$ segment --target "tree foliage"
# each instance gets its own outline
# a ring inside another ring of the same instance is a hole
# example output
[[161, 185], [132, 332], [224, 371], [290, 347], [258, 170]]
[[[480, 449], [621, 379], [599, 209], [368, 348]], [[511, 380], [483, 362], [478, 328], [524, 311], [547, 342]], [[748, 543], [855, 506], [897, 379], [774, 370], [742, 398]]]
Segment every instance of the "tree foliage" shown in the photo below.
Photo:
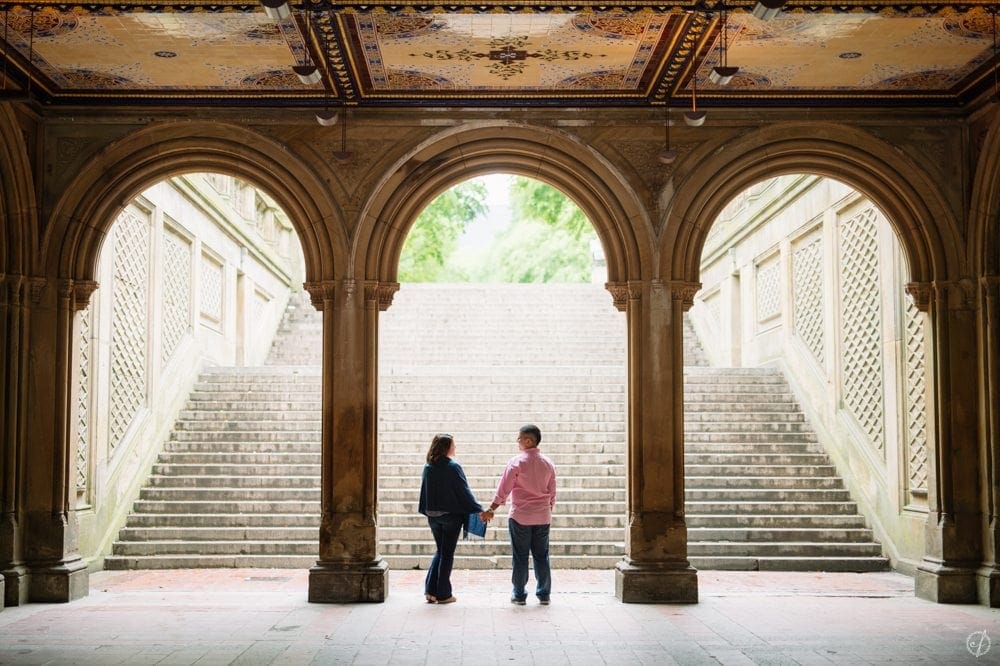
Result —
[[435, 282], [462, 279], [448, 270], [449, 262], [457, 247], [459, 238], [470, 222], [486, 212], [486, 187], [482, 181], [470, 180], [451, 188], [434, 199], [418, 216], [405, 241], [400, 257], [398, 279], [403, 282]]
[[510, 194], [512, 208], [517, 219], [540, 221], [555, 229], [563, 230], [578, 240], [589, 240], [595, 236], [593, 228], [589, 220], [583, 212], [572, 200], [559, 190], [541, 181], [524, 177], [516, 177], [513, 181]]

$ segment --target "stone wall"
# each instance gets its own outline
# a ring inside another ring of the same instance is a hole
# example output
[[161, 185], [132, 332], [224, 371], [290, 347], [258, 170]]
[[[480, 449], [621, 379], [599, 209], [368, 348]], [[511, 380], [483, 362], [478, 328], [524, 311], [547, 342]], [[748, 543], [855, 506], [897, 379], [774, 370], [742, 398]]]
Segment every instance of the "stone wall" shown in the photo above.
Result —
[[924, 526], [927, 519], [928, 435], [925, 316], [905, 293], [907, 269], [892, 225], [871, 201], [841, 182], [802, 174], [769, 179], [742, 193], [726, 208], [707, 238], [702, 260], [702, 289], [690, 314], [714, 366], [779, 366], [784, 370], [822, 440], [897, 568], [912, 573], [924, 554]]
[[263, 362], [292, 290], [302, 283], [302, 258], [294, 231], [282, 212], [261, 192], [231, 177], [212, 174], [190, 174], [162, 181], [131, 201], [116, 219], [103, 245], [98, 268], [98, 289], [87, 308], [78, 313], [77, 365], [80, 379], [76, 390], [77, 430], [76, 500], [80, 518], [80, 553], [97, 568], [124, 519], [203, 365], [255, 365]]

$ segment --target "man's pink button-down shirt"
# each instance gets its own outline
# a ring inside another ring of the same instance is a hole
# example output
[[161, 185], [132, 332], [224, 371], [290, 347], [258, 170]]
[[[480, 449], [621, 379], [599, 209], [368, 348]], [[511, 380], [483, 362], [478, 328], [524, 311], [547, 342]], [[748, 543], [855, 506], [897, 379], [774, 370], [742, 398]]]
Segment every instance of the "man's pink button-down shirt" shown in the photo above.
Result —
[[551, 512], [556, 500], [556, 476], [554, 464], [536, 448], [523, 450], [517, 455], [510, 459], [499, 482], [493, 503], [497, 505], [503, 505], [509, 495], [511, 502], [509, 517], [522, 525], [545, 525], [551, 523]]

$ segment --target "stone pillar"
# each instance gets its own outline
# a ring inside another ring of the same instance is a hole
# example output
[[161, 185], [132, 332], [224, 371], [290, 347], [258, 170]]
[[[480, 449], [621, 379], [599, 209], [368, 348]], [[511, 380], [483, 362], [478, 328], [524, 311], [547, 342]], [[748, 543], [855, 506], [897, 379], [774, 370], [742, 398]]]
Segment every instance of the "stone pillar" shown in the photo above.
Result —
[[377, 378], [378, 311], [388, 306], [397, 286], [344, 280], [305, 284], [314, 306], [323, 312], [321, 521], [318, 562], [310, 569], [309, 602], [382, 602], [388, 596], [388, 566], [378, 553], [377, 534]]
[[979, 470], [977, 413], [978, 399], [975, 378], [979, 372], [976, 339], [975, 285], [970, 281], [958, 281], [908, 285], [907, 290], [914, 298], [918, 308], [930, 314], [932, 340], [931, 357], [933, 392], [929, 417], [933, 445], [928, 483], [928, 516], [925, 556], [916, 571], [916, 596], [942, 603], [975, 603], [977, 599], [977, 569], [982, 559], [982, 538], [979, 487]]
[[626, 312], [628, 336], [628, 485], [627, 500], [628, 522], [624, 558], [616, 567], [616, 596], [624, 602], [693, 603], [698, 601], [697, 573], [687, 560], [687, 535], [684, 511], [683, 313], [692, 306], [694, 294], [701, 285], [685, 282], [631, 281], [626, 284], [608, 284], [617, 307]]
[[28, 436], [31, 446], [25, 449], [26, 508], [24, 555], [29, 577], [28, 600], [34, 602], [64, 602], [87, 596], [89, 583], [85, 564], [78, 552], [78, 524], [75, 507], [76, 430], [74, 421], [77, 358], [74, 326], [77, 313], [86, 307], [96, 286], [96, 282], [65, 280], [38, 280], [33, 283], [31, 291], [30, 358], [28, 369]]
[[25, 408], [24, 379], [28, 355], [25, 342], [27, 314], [26, 300], [27, 282], [21, 275], [2, 275], [0, 279], [0, 359], [4, 359], [5, 369], [0, 387], [0, 594], [0, 607], [19, 605], [27, 602], [27, 570], [23, 558], [24, 491], [23, 472]]
[[979, 322], [978, 328], [980, 335], [980, 457], [985, 462], [982, 466], [982, 484], [986, 491], [983, 506], [985, 519], [984, 526], [987, 531], [984, 541], [985, 549], [983, 562], [977, 573], [979, 602], [994, 607], [1000, 607], [1000, 495], [997, 490], [1000, 485], [1000, 276], [989, 276], [980, 278]]

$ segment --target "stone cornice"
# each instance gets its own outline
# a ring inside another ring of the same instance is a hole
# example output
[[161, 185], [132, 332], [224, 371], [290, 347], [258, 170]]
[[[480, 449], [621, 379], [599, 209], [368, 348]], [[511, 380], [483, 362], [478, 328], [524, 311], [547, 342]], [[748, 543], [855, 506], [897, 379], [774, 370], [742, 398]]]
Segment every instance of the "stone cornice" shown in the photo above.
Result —
[[959, 280], [949, 281], [934, 281], [933, 286], [936, 299], [941, 306], [950, 310], [974, 310], [977, 306], [977, 300], [976, 296], [977, 288], [975, 281], [967, 277]]
[[905, 293], [911, 297], [918, 310], [925, 313], [929, 311], [933, 290], [931, 283], [915, 282], [910, 282], [905, 285]]
[[67, 302], [70, 308], [75, 311], [81, 311], [85, 309], [89, 306], [92, 294], [96, 291], [99, 286], [98, 282], [92, 281], [65, 279], [61, 279], [58, 284], [59, 296], [62, 301]]
[[681, 301], [683, 310], [686, 313], [693, 305], [695, 296], [702, 287], [701, 282], [691, 282], [676, 280], [674, 281], [667, 281], [665, 284], [670, 291], [672, 300], [677, 301]]
[[616, 309], [622, 312], [626, 312], [629, 299], [637, 299], [641, 297], [643, 283], [640, 281], [630, 281], [626, 282], [609, 282], [605, 283], [605, 287], [613, 297], [613, 304]]

